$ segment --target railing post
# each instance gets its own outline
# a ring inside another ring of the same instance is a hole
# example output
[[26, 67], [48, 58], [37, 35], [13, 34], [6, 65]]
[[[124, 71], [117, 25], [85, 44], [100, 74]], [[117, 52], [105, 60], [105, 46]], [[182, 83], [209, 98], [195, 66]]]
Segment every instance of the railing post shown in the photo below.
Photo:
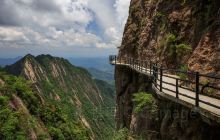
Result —
[[196, 78], [195, 76], [196, 80], [196, 97], [195, 106], [198, 107], [199, 107], [199, 72], [196, 72]]
[[114, 58], [115, 66], [117, 62], [116, 63], [117, 59], [117, 56], [115, 54]]
[[142, 68], [143, 62], [144, 61], [140, 60], [140, 70], [142, 73]]
[[131, 58], [129, 56], [129, 65], [131, 65]]
[[109, 56], [109, 61], [111, 64], [111, 56]]
[[140, 70], [142, 73], [142, 67], [143, 63], [141, 59], [140, 61]]
[[133, 57], [133, 69], [135, 69], [135, 59]]
[[179, 81], [180, 80], [176, 79], [176, 98], [179, 98], [179, 91], [178, 84], [179, 86]]
[[133, 67], [135, 70], [135, 59], [133, 59]]
[[135, 64], [134, 62], [135, 68], [136, 70], [137, 68], [137, 63], [136, 65], [137, 61], [135, 58]]
[[141, 67], [141, 62], [142, 61], [138, 60], [139, 68], [139, 72]]
[[139, 72], [141, 69], [141, 60], [138, 61], [139, 67]]
[[162, 79], [163, 75], [163, 70], [161, 66], [160, 69], [160, 92], [162, 92], [162, 83], [163, 83]]
[[157, 88], [157, 83], [158, 75], [158, 71], [157, 62], [155, 65], [155, 78], [156, 86]]
[[140, 71], [142, 72], [142, 60], [140, 60], [140, 65], [139, 63], [140, 67]]
[[137, 70], [138, 68], [138, 62], [139, 61], [135, 60], [135, 66]]
[[140, 60], [138, 60], [138, 69], [140, 72]]
[[156, 68], [154, 64], [153, 67], [153, 75], [154, 83], [155, 87], [157, 87], [157, 83], [156, 72]]
[[132, 68], [134, 68], [134, 62], [133, 58], [131, 58]]

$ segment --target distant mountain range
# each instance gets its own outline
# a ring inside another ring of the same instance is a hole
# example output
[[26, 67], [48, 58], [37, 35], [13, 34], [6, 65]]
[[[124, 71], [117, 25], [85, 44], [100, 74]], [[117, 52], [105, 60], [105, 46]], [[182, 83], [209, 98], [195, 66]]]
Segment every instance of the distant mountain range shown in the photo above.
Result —
[[114, 66], [113, 66], [109, 64], [109, 60], [108, 57], [98, 57], [96, 58], [67, 58], [70, 62], [71, 63], [74, 65], [86, 68], [94, 68], [98, 70], [100, 70], [104, 72], [110, 73], [114, 73]]
[[108, 57], [100, 57], [96, 58], [68, 58], [69, 61], [74, 65], [86, 68], [92, 76], [93, 78], [102, 80], [108, 82], [110, 84], [114, 85], [114, 66], [111, 65], [110, 66]]
[[14, 58], [0, 58], [0, 66], [4, 67], [4, 66], [13, 64], [22, 58], [23, 57], [18, 57]]

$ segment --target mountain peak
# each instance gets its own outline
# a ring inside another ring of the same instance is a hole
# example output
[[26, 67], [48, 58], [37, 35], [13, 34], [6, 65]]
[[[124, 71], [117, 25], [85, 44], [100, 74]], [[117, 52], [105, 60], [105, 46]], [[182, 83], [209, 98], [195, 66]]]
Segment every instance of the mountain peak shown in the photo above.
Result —
[[31, 58], [35, 58], [36, 57], [31, 54], [28, 54], [24, 56], [23, 59]]
[[52, 56], [53, 55], [47, 54], [40, 54], [42, 55], [38, 55], [37, 58], [56, 58]]

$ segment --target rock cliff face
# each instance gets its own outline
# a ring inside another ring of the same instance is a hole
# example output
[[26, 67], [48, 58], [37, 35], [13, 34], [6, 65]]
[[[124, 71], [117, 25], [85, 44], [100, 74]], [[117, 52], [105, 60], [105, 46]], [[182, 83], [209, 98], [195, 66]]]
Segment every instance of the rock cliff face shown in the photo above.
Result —
[[131, 56], [137, 58], [148, 59], [161, 64], [165, 67], [173, 67], [178, 68], [182, 65], [187, 65], [190, 70], [195, 70], [207, 74], [211, 74], [213, 73], [219, 75], [220, 53], [220, 12], [219, 8], [220, 4], [219, 0], [195, 0], [191, 1], [187, 0], [131, 0], [131, 2], [128, 21], [125, 27], [123, 41], [120, 50], [120, 55], [125, 56]]
[[[131, 0], [129, 15], [125, 28], [122, 43], [119, 52], [119, 56], [127, 56], [143, 60], [151, 60], [158, 63], [164, 67], [171, 68], [176, 68], [187, 67], [187, 69], [194, 71], [198, 71], [204, 74], [208, 74], [220, 76], [220, 5], [220, 1], [216, 0], [195, 0], [191, 1], [187, 0]], [[189, 109], [167, 100], [154, 96], [157, 107], [157, 117], [152, 117], [148, 109], [143, 109], [141, 113], [138, 115], [134, 113], [134, 109], [133, 94], [144, 91], [154, 94], [151, 88], [151, 78], [137, 73], [123, 66], [116, 66], [115, 72], [117, 101], [116, 122], [118, 130], [123, 127], [129, 128], [131, 133], [135, 135], [140, 135], [145, 138], [152, 139], [182, 140], [189, 139], [197, 140], [204, 139], [214, 139], [219, 136], [218, 132], [220, 127], [220, 124], [215, 122], [205, 121], [203, 117], [197, 114], [195, 114]]]

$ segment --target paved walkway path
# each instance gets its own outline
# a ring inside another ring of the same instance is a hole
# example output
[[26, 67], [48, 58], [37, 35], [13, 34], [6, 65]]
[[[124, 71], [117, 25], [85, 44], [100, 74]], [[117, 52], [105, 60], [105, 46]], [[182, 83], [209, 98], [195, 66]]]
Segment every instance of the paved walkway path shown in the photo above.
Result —
[[[202, 101], [208, 102], [209, 103], [220, 107], [220, 100], [210, 97], [199, 94], [199, 99], [201, 100], [199, 103], [199, 108], [201, 108], [219, 117], [220, 117], [220, 109], [211, 106], [201, 102]], [[176, 86], [173, 86], [176, 85], [176, 79], [170, 78], [168, 78], [170, 77], [179, 78], [177, 75], [166, 74], [164, 73], [161, 80], [166, 83], [163, 83], [162, 84], [163, 89], [162, 92], [163, 94], [171, 96], [175, 98], [176, 98], [176, 92], [174, 92], [168, 91], [171, 90], [176, 91]], [[189, 98], [189, 97], [195, 98], [196, 97], [196, 93], [186, 89], [183, 89], [184, 87], [183, 88], [179, 87], [179, 93], [182, 94], [184, 95], [182, 95], [179, 95], [179, 100], [183, 101], [192, 105], [193, 106], [195, 106], [195, 99], [193, 99]], [[141, 67], [137, 65], [132, 65], [124, 63], [120, 63], [116, 61], [112, 61], [111, 63], [115, 65], [120, 65], [127, 66], [131, 68], [140, 73], [146, 74], [147, 75], [151, 75], [150, 73], [150, 69], [146, 69], [145, 67]], [[160, 75], [158, 75], [158, 79], [159, 78], [157, 81], [158, 87], [160, 87]], [[167, 83], [169, 83], [173, 84], [174, 85], [166, 84]], [[182, 96], [185, 95], [190, 96], [188, 97], [184, 97], [186, 96]], [[157, 89], [158, 91], [156, 92], [159, 92], [159, 89]], [[170, 89], [169, 90], [165, 90], [168, 89]], [[165, 76], [170, 76], [168, 77]], [[165, 88], [167, 89], [164, 89]]]

